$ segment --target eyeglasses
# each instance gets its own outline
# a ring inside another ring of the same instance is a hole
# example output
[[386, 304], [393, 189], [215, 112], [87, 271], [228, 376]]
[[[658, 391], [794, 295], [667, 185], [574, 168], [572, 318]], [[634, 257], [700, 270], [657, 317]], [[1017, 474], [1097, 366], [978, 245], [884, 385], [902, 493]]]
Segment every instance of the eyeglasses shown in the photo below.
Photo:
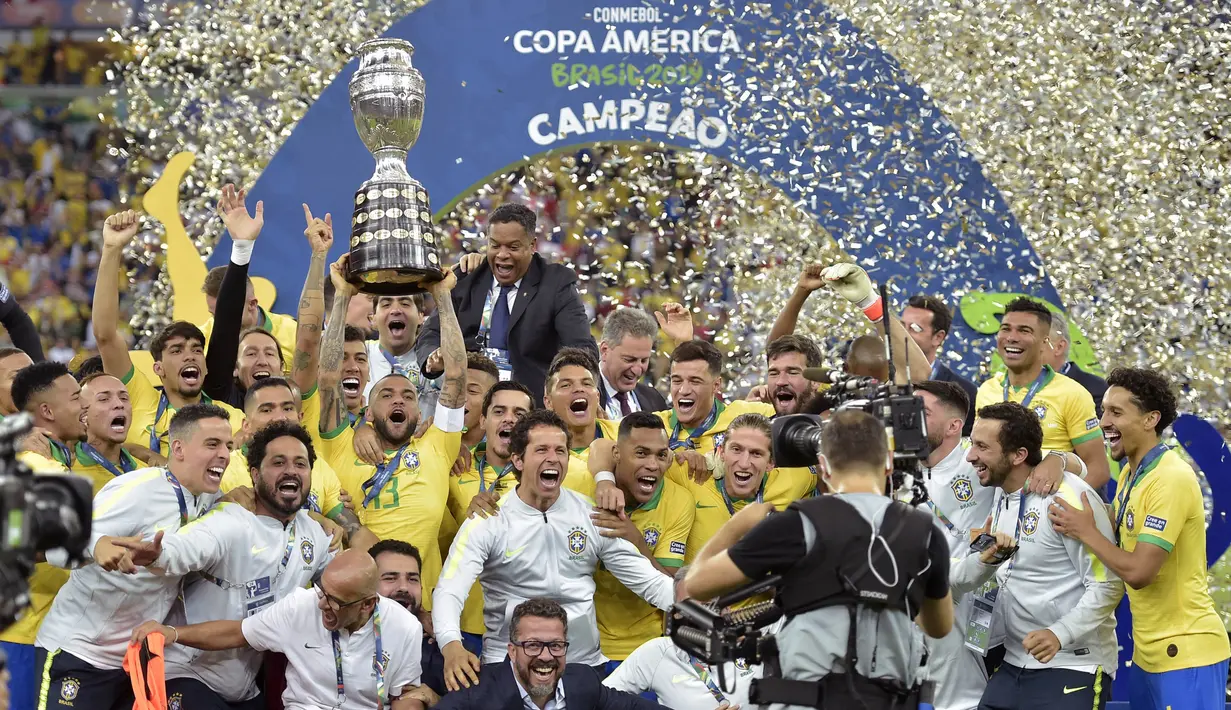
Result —
[[551, 656], [558, 657], [563, 657], [566, 653], [569, 646], [568, 642], [557, 641], [553, 642], [532, 641], [514, 642], [510, 643], [521, 648], [524, 652], [530, 656], [539, 656], [545, 648], [549, 650]]
[[345, 608], [359, 604], [367, 600], [369, 598], [363, 598], [348, 602], [344, 602], [328, 594], [319, 583], [313, 583], [313, 587], [319, 597], [327, 601], [328, 605], [333, 612], [338, 612]]

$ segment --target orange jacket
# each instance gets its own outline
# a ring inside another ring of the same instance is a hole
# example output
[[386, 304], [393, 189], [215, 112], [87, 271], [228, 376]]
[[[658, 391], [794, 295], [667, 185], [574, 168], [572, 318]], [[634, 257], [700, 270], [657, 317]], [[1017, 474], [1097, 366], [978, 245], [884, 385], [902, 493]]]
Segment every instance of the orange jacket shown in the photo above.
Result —
[[123, 669], [129, 674], [136, 699], [132, 710], [168, 710], [168, 702], [166, 692], [165, 673], [164, 636], [160, 633], [151, 633], [141, 646], [129, 646], [123, 663]]

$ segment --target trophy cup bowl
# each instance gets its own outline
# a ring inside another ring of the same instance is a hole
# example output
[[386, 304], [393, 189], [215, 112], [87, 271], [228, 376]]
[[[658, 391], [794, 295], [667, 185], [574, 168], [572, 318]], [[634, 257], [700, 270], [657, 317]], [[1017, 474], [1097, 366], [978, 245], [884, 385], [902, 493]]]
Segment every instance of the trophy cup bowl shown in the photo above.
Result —
[[420, 135], [424, 105], [425, 83], [419, 71], [412, 66], [413, 46], [404, 40], [380, 39], [364, 42], [358, 49], [359, 65], [349, 84], [350, 102], [357, 134], [376, 160], [375, 173], [355, 193], [348, 278], [362, 292], [374, 295], [407, 295], [424, 291], [429, 284], [444, 279], [427, 191], [406, 170], [407, 153]]

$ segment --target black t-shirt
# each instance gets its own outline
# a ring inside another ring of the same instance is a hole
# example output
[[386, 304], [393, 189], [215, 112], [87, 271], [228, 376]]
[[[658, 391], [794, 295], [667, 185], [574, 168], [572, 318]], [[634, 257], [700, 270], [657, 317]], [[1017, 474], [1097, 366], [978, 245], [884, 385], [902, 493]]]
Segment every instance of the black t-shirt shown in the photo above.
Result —
[[[808, 555], [801, 513], [793, 509], [771, 514], [728, 550], [729, 558], [747, 578], [758, 580], [773, 574], [784, 574]], [[928, 553], [931, 564], [919, 581], [923, 584], [925, 598], [942, 599], [949, 593], [950, 550], [943, 535], [933, 534], [930, 539]]]

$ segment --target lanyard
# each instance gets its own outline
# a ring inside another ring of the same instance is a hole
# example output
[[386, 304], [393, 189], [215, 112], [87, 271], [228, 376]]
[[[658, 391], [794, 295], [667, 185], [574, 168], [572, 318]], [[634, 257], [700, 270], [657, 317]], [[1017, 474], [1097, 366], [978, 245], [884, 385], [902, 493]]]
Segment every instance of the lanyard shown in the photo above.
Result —
[[[373, 610], [372, 619], [375, 647], [374, 664], [376, 676], [376, 684], [378, 709], [383, 710], [386, 693], [384, 678], [384, 669], [381, 664], [383, 653], [381, 633], [381, 625], [378, 600], [377, 606]], [[345, 697], [342, 657], [339, 631], [335, 630], [332, 634], [332, 644], [335, 660], [337, 688], [339, 707], [343, 704]]]
[[1116, 498], [1116, 516], [1115, 533], [1117, 545], [1120, 541], [1120, 529], [1126, 515], [1127, 507], [1132, 489], [1148, 470], [1155, 464], [1158, 459], [1171, 448], [1161, 442], [1150, 449], [1141, 461], [1138, 467], [1128, 478], [1127, 485], [1123, 486]]
[[[734, 501], [729, 496], [725, 488], [724, 479], [716, 479], [715, 485], [721, 495], [728, 510], [731, 515], [735, 515]], [[766, 485], [766, 479], [764, 476], [758, 490], [755, 502], [760, 503], [764, 502], [764, 493]]]
[[[493, 279], [493, 286], [487, 295], [481, 316], [480, 324], [477, 336], [477, 343], [481, 349], [488, 347], [489, 335], [494, 309], [501, 290], [501, 286], [497, 280]], [[507, 309], [507, 296], [505, 296], [505, 306]]]
[[709, 692], [720, 705], [727, 702], [727, 699], [713, 679], [709, 671], [708, 667], [690, 654], [689, 655], [689, 661], [701, 681], [706, 687]]
[[97, 449], [87, 442], [81, 442], [78, 447], [79, 453], [79, 459], [84, 459], [105, 469], [114, 476], [119, 476], [137, 469], [138, 465], [128, 452], [120, 448], [120, 466], [118, 467], [104, 456]]
[[679, 439], [683, 427], [673, 411], [671, 417], [674, 423], [669, 442], [669, 449], [674, 451], [680, 448], [696, 449], [695, 439], [706, 434], [711, 427], [713, 427], [724, 408], [722, 403], [715, 399], [711, 411], [705, 420], [697, 427], [687, 434], [684, 440]]
[[72, 457], [71, 450], [66, 445], [54, 440], [48, 440], [49, 445], [53, 459], [63, 465], [67, 468], [71, 468]]
[[[1049, 366], [1045, 366], [1029, 388], [1026, 395], [1020, 403], [1022, 407], [1028, 407], [1033, 398], [1043, 386], [1050, 377], [1051, 373]], [[1010, 401], [1010, 386], [1008, 373], [1006, 371], [1003, 381], [1003, 401], [1006, 402]]]
[[820, 490], [820, 487], [823, 483], [821, 475], [817, 466], [812, 465], [807, 467], [815, 479], [812, 493], [810, 497], [815, 498], [823, 495]]
[[399, 467], [403, 455], [409, 445], [409, 441], [399, 449], [394, 456], [376, 468], [376, 474], [361, 486], [365, 491], [365, 495], [361, 507], [365, 508], [380, 495], [381, 491]]
[[956, 528], [953, 524], [935, 504], [930, 498], [926, 503], [939, 520], [946, 528], [950, 532], [956, 532]]
[[[1020, 546], [1020, 538], [1026, 506], [1025, 505], [1027, 494], [1024, 490], [1019, 491], [1019, 505], [1018, 516], [1014, 536], [1015, 546]], [[1001, 501], [997, 501], [995, 516], [992, 527], [990, 531], [993, 535], [998, 529], [998, 524], [1001, 507]], [[1017, 558], [1016, 554], [1010, 560], [1006, 570], [1006, 574], [1012, 571], [1014, 563]], [[1008, 496], [1003, 496], [1001, 500], [1006, 501]]]
[[[286, 568], [293, 552], [296, 539], [295, 528], [295, 521], [293, 517], [287, 527], [288, 537], [286, 549], [276, 573], [269, 587], [269, 593], [275, 593], [277, 584]], [[236, 584], [220, 579], [205, 571], [199, 571], [198, 574], [205, 580], [214, 584], [222, 589], [235, 589], [246, 588], [246, 584]]]
[[484, 473], [487, 467], [486, 458], [485, 454], [478, 458], [478, 466], [477, 464], [479, 488], [480, 493], [490, 492], [495, 493], [502, 478], [513, 471], [513, 467], [511, 463], [507, 463], [497, 474], [490, 484], [485, 487], [484, 477]]
[[188, 514], [186, 501], [181, 484], [171, 471], [165, 467], [163, 471], [166, 479], [173, 487], [176, 494], [180, 515], [180, 524], [182, 528], [188, 524]]
[[155, 417], [150, 427], [149, 442], [149, 447], [152, 452], [161, 455], [161, 438], [156, 431], [158, 423], [166, 412], [169, 406], [169, 400], [163, 388], [157, 388], [160, 394]]
[[381, 354], [390, 366], [391, 373], [405, 377], [418, 389], [422, 384], [421, 379], [421, 375], [418, 368], [412, 369], [405, 366], [398, 361], [395, 356], [381, 347], [378, 348]]
[[935, 380], [940, 379], [942, 364], [938, 356], [932, 363], [930, 379]]

